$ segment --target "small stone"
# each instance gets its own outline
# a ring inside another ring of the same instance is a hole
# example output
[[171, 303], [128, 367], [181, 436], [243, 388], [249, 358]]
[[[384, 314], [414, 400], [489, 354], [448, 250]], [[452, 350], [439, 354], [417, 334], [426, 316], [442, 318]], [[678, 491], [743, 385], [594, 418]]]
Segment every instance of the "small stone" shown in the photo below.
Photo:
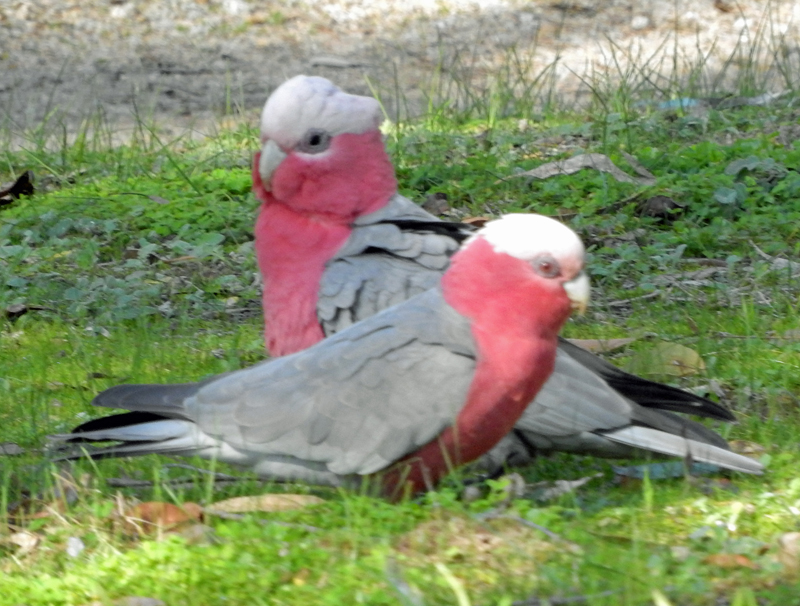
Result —
[[222, 7], [224, 12], [231, 16], [237, 16], [249, 14], [249, 8], [244, 0], [223, 0]]
[[741, 32], [750, 29], [751, 27], [750, 21], [746, 18], [740, 17], [734, 21], [733, 27], [737, 32]]
[[644, 15], [637, 15], [632, 18], [631, 23], [631, 28], [636, 31], [639, 31], [647, 28], [651, 26], [650, 18]]
[[469, 485], [464, 488], [461, 494], [461, 498], [462, 502], [467, 503], [471, 503], [476, 501], [483, 497], [482, 492], [479, 486], [475, 485]]
[[72, 536], [67, 539], [66, 550], [66, 554], [73, 558], [77, 557], [85, 549], [85, 545], [81, 539], [77, 537]]

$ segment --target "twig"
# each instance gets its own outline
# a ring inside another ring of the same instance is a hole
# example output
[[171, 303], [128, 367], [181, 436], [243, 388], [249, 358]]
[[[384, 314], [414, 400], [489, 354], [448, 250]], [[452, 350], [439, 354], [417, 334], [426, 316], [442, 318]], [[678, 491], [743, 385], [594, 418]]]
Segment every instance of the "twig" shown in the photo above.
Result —
[[765, 335], [739, 335], [722, 332], [718, 332], [714, 335], [719, 338], [738, 339], [753, 339], [776, 340], [800, 341], [800, 335], [796, 336], [783, 336], [775, 335], [771, 336]]
[[653, 292], [643, 295], [626, 299], [614, 301], [607, 303], [605, 307], [621, 307], [635, 301], [646, 300], [655, 298], [661, 295], [663, 291], [653, 291]]

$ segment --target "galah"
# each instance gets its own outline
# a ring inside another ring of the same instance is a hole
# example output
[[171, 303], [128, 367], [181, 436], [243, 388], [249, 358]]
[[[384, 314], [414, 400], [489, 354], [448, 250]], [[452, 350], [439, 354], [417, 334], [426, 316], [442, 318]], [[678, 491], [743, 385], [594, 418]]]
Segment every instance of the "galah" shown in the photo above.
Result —
[[[261, 117], [261, 146], [253, 165], [253, 190], [261, 205], [255, 228], [255, 248], [264, 284], [263, 297], [266, 347], [274, 357], [293, 353], [436, 284], [459, 245], [472, 232], [468, 226], [440, 220], [397, 193], [395, 174], [379, 129], [383, 114], [376, 99], [344, 93], [327, 79], [297, 75], [283, 84], [268, 98]], [[535, 453], [558, 450], [607, 457], [628, 457], [645, 452], [684, 457], [740, 471], [760, 473], [763, 467], [752, 459], [732, 453], [722, 437], [698, 423], [670, 413], [679, 412], [728, 421], [735, 419], [727, 409], [704, 398], [625, 373], [602, 359], [561, 340], [554, 373], [508, 437], [483, 460], [494, 471], [505, 462], [524, 463]]]
[[576, 234], [559, 222], [537, 215], [509, 215], [490, 223], [466, 241], [437, 286], [346, 329], [308, 349], [198, 383], [175, 385], [119, 385], [97, 395], [94, 405], [127, 409], [131, 412], [93, 420], [58, 438], [71, 442], [117, 441], [117, 445], [90, 453], [95, 457], [163, 453], [200, 456], [246, 466], [263, 476], [279, 480], [299, 480], [336, 485], [381, 472], [378, 483], [388, 497], [432, 487], [451, 468], [478, 458], [508, 433], [553, 369], [558, 333], [573, 306], [584, 307], [588, 301], [589, 285], [583, 270], [583, 246]]

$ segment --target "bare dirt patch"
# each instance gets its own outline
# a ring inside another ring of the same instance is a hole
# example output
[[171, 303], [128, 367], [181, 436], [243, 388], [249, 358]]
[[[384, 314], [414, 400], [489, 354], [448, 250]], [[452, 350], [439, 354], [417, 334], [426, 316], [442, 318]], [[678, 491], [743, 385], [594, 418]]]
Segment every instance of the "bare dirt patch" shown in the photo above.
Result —
[[121, 133], [142, 118], [155, 117], [159, 123], [178, 129], [194, 125], [206, 128], [221, 115], [239, 109], [253, 114], [276, 84], [300, 72], [326, 76], [355, 92], [369, 94], [368, 78], [381, 93], [391, 113], [397, 108], [419, 111], [437, 73], [480, 90], [513, 54], [521, 71], [536, 73], [553, 64], [551, 84], [565, 104], [587, 97], [591, 83], [627, 72], [649, 81], [648, 85], [667, 87], [669, 74], [701, 65], [710, 86], [715, 75], [734, 80], [750, 60], [744, 49], [758, 47], [765, 74], [773, 70], [774, 87], [784, 86], [774, 64], [792, 65], [798, 62], [800, 3], [788, 0], [675, 2], [604, 0], [541, 1], [503, 0], [323, 0], [316, 2], [265, 0], [5, 0], [0, 6], [0, 117], [7, 131], [22, 133], [47, 121], [69, 129], [98, 117]]

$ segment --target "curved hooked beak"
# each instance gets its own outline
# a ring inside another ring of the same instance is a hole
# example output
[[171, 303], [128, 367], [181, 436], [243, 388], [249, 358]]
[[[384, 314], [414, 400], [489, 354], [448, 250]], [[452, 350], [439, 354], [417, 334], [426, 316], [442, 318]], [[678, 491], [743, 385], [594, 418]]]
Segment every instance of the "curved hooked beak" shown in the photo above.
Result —
[[274, 141], [269, 140], [262, 146], [258, 166], [258, 171], [262, 181], [263, 186], [266, 191], [271, 191], [271, 179], [274, 172], [287, 156]]
[[568, 297], [572, 303], [572, 310], [577, 312], [582, 316], [587, 309], [590, 297], [590, 283], [588, 277], [585, 272], [581, 271], [575, 278], [563, 284], [564, 289]]

